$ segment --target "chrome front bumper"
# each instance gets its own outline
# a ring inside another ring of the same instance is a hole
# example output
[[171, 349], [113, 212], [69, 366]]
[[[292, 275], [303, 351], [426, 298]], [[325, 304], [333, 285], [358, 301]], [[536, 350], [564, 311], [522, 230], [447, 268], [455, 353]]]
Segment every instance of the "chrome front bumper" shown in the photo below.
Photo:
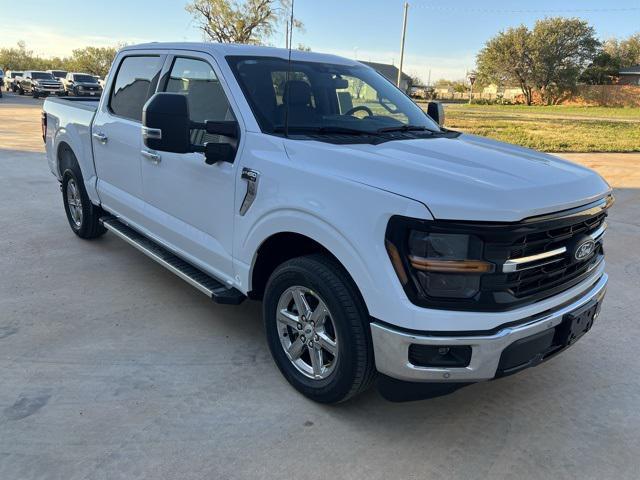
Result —
[[[555, 327], [562, 322], [564, 315], [584, 305], [594, 299], [602, 300], [606, 291], [608, 277], [604, 272], [595, 283], [577, 299], [549, 313], [544, 313], [516, 326], [502, 328], [497, 333], [484, 336], [431, 336], [401, 332], [379, 323], [372, 323], [371, 328], [376, 366], [379, 372], [393, 378], [411, 382], [473, 382], [493, 379], [496, 375], [502, 352], [510, 345], [516, 341]], [[473, 348], [469, 366], [460, 368], [426, 367], [413, 365], [409, 360], [408, 347], [412, 344], [443, 346], [464, 345]]]

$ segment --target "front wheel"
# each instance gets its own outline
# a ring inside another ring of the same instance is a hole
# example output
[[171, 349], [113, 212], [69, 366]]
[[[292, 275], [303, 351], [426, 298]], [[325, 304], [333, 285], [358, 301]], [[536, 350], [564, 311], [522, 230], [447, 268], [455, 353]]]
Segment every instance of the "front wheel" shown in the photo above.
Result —
[[293, 259], [284, 263], [274, 271], [266, 286], [263, 306], [266, 331], [269, 347], [276, 363], [283, 375], [293, 387], [311, 399], [323, 403], [335, 403], [344, 401], [368, 388], [374, 378], [375, 370], [369, 328], [369, 317], [364, 303], [352, 281], [340, 265], [328, 256], [318, 254]]

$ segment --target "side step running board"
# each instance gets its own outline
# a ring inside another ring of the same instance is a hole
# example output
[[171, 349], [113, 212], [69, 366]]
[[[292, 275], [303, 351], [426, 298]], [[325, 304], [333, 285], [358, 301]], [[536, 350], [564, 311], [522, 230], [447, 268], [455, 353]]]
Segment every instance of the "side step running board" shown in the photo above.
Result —
[[210, 297], [215, 303], [236, 305], [243, 302], [247, 297], [235, 288], [228, 286], [187, 262], [183, 260], [155, 242], [129, 227], [111, 215], [100, 218], [100, 222], [110, 231], [142, 252]]

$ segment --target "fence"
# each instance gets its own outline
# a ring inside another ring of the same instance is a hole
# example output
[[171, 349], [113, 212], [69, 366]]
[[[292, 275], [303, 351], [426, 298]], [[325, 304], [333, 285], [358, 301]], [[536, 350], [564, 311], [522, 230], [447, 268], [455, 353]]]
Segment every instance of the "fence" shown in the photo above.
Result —
[[[567, 104], [573, 104], [599, 106], [624, 107], [640, 107], [640, 86], [630, 85], [580, 85], [574, 95], [570, 95], [560, 103]], [[485, 100], [492, 101], [503, 100], [515, 103], [524, 103], [524, 98], [520, 90], [516, 88], [507, 88], [496, 91], [493, 89], [489, 92], [481, 90], [473, 93], [473, 100]], [[455, 92], [444, 89], [435, 89], [435, 98], [439, 100], [458, 101], [469, 101], [469, 92]], [[542, 101], [538, 93], [534, 91], [534, 103], [538, 104]]]

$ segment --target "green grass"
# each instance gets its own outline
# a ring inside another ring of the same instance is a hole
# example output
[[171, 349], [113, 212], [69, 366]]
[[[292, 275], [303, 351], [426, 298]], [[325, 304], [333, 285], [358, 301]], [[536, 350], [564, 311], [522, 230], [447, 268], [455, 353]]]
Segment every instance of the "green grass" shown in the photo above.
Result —
[[626, 108], [557, 106], [522, 106], [447, 104], [445, 108], [446, 116], [446, 127], [544, 151], [555, 152], [640, 152], [640, 109]]
[[556, 116], [579, 116], [600, 118], [633, 119], [640, 121], [640, 108], [622, 107], [600, 107], [562, 105], [550, 106], [502, 105], [458, 104], [447, 104], [448, 109], [459, 111], [473, 112], [481, 111], [507, 113], [535, 115], [540, 114]]

